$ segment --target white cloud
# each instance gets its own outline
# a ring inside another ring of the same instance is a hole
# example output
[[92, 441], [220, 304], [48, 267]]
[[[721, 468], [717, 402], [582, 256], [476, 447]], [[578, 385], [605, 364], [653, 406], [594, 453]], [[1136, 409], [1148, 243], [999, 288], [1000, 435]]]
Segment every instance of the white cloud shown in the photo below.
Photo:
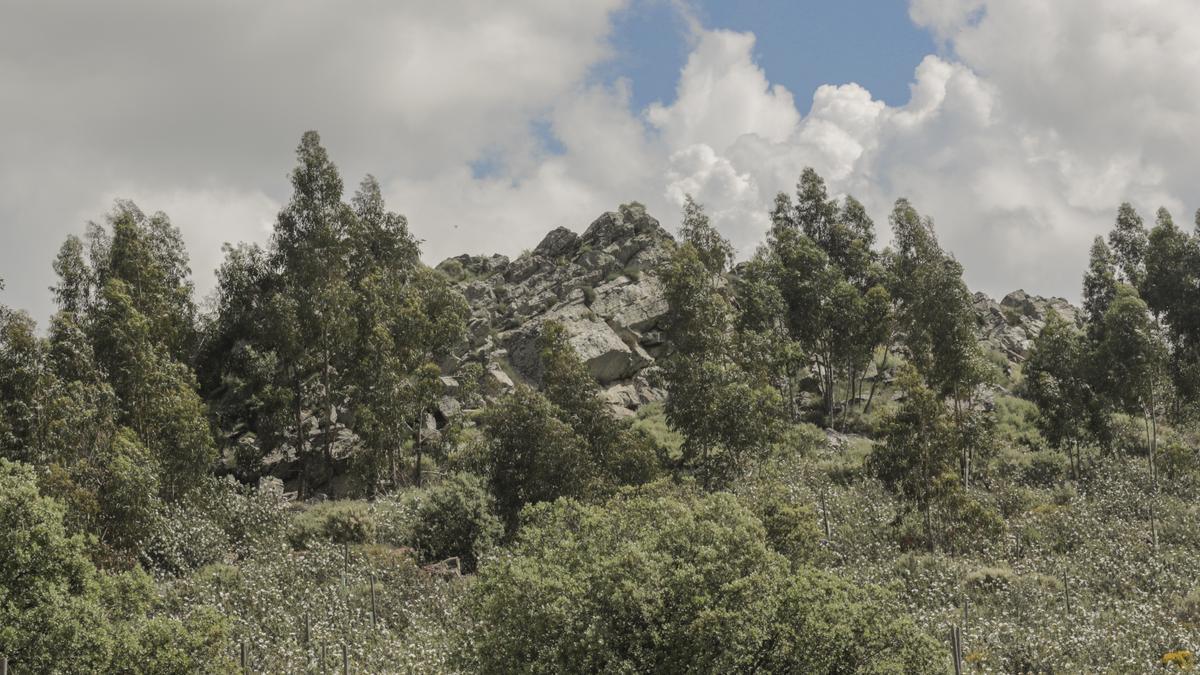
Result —
[[[1161, 203], [1179, 212], [1198, 205], [1200, 108], [1200, 6], [1192, 0], [910, 0], [910, 17], [944, 42], [943, 54], [928, 56], [914, 71], [909, 103], [890, 107], [856, 83], [832, 83], [803, 94], [803, 108], [754, 61], [754, 35], [701, 27], [683, 5], [693, 44], [671, 100], [632, 111], [627, 81], [592, 83], [593, 68], [609, 57], [610, 18], [625, 0], [405, 3], [284, 2], [165, 5], [147, 0], [70, 4], [17, 0], [0, 26], [0, 102], [7, 118], [0, 137], [7, 159], [0, 167], [0, 268], [9, 282], [8, 303], [45, 311], [50, 261], [61, 237], [101, 214], [116, 193], [168, 211], [188, 236], [201, 288], [221, 240], [264, 239], [260, 226], [287, 197], [286, 171], [301, 130], [318, 128], [351, 188], [367, 170], [379, 175], [392, 206], [407, 215], [431, 262], [464, 251], [517, 253], [557, 224], [582, 229], [600, 212], [632, 199], [673, 227], [685, 193], [692, 193], [745, 255], [762, 239], [773, 194], [791, 190], [803, 167], [811, 165], [827, 177], [835, 194], [853, 193], [867, 204], [887, 239], [885, 218], [895, 197], [906, 196], [937, 221], [940, 237], [965, 265], [971, 285], [995, 294], [1021, 285], [1038, 292], [1076, 295], [1089, 239], [1108, 228], [1118, 202], [1129, 199], [1147, 214]], [[476, 176], [470, 162], [491, 159], [492, 171]], [[546, 150], [545, 129], [555, 137], [562, 151]]]
[[[530, 158], [538, 143], [530, 123], [573, 97], [593, 66], [607, 57], [610, 16], [627, 0], [581, 0], [577, 2], [452, 0], [437, 3], [317, 0], [299, 3], [282, 0], [160, 3], [154, 0], [118, 0], [102, 3], [53, 0], [9, 0], [0, 21], [0, 145], [6, 154], [0, 168], [0, 272], [9, 284], [2, 300], [44, 317], [49, 309], [50, 262], [63, 236], [83, 229], [82, 213], [97, 219], [107, 208], [109, 195], [177, 196], [178, 208], [189, 209], [214, 195], [212, 216], [192, 218], [172, 213], [191, 242], [198, 287], [210, 287], [210, 242], [260, 239], [257, 192], [278, 203], [287, 199], [291, 153], [304, 129], [318, 129], [351, 189], [368, 170], [387, 182], [428, 182], [452, 187], [439, 196], [448, 199], [459, 186], [445, 181], [483, 154]], [[249, 201], [238, 221], [219, 195]], [[554, 176], [554, 167], [517, 167], [533, 175]], [[465, 230], [450, 246], [462, 246], [474, 240]], [[487, 194], [487, 183], [460, 188]], [[200, 232], [189, 232], [189, 222], [205, 224]]]
[[[789, 190], [803, 166], [812, 165], [828, 179], [834, 193], [853, 193], [867, 204], [886, 234], [885, 218], [895, 197], [906, 196], [936, 221], [943, 243], [964, 262], [971, 285], [997, 295], [1020, 285], [1039, 292], [1076, 296], [1090, 238], [1108, 230], [1118, 203], [1129, 199], [1148, 216], [1159, 204], [1180, 212], [1198, 203], [1200, 140], [1190, 131], [1200, 126], [1200, 6], [1188, 0], [1155, 0], [1141, 4], [1107, 0], [911, 0], [910, 16], [947, 43], [948, 56], [928, 56], [915, 70], [908, 104], [889, 107], [856, 84], [824, 85], [815, 92], [807, 115], [790, 114], [752, 58], [753, 36], [705, 33], [681, 77], [679, 97], [672, 105], [650, 109], [650, 118], [678, 152], [687, 153], [697, 140], [710, 139], [703, 162], [673, 161], [667, 189], [673, 199], [685, 186], [712, 207], [738, 216], [718, 220], [727, 233], [741, 243], [761, 236], [764, 214], [775, 191]], [[715, 82], [739, 96], [709, 100]], [[704, 47], [711, 40], [724, 48]]]
[[789, 91], [781, 85], [771, 85], [762, 70], [748, 57], [755, 42], [753, 34], [716, 30], [702, 32], [681, 74], [676, 100], [671, 106], [653, 105], [647, 110], [648, 121], [661, 130], [670, 147], [681, 147], [701, 142], [722, 151], [744, 134], [752, 134], [770, 141], [779, 141], [788, 137], [800, 119]]

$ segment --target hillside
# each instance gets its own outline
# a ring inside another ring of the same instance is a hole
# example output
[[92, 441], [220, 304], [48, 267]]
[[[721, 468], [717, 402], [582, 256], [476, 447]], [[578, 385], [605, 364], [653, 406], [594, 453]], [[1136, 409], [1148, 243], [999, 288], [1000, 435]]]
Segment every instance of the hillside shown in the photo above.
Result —
[[298, 147], [292, 198], [279, 214], [269, 244], [227, 246], [212, 302], [197, 306], [182, 235], [165, 213], [147, 214], [125, 200], [82, 237], [68, 237], [54, 261], [56, 315], [43, 332], [25, 313], [0, 306], [0, 654], [19, 672], [480, 672], [997, 673], [1190, 671], [1200, 639], [1200, 234], [1182, 232], [1163, 211], [1151, 229], [1125, 204], [1111, 233], [1093, 244], [1080, 305], [1015, 290], [997, 301], [967, 289], [962, 264], [940, 244], [932, 221], [901, 197], [889, 217], [892, 241], [876, 242], [874, 221], [853, 197], [832, 198], [816, 171], [805, 169], [793, 195], [778, 195], [759, 251], [743, 262], [691, 197], [668, 229], [636, 203], [602, 214], [580, 231], [556, 228], [520, 257], [458, 255], [429, 268], [404, 217], [387, 209], [379, 183], [368, 176], [350, 196], [315, 131]]

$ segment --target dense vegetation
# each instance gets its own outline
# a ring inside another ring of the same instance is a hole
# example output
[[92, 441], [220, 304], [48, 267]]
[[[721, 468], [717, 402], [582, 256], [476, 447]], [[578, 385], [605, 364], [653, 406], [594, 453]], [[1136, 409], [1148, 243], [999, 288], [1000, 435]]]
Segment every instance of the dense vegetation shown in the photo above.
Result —
[[[1200, 233], [1186, 233], [1161, 209], [1151, 229], [1125, 204], [1107, 241], [1097, 237], [1083, 281], [1080, 319], [1050, 313], [1026, 356], [988, 353], [959, 263], [939, 246], [932, 222], [901, 198], [890, 215], [891, 246], [880, 249], [867, 210], [851, 197], [832, 199], [815, 171], [803, 171], [795, 195], [778, 196], [765, 242], [751, 259], [734, 265], [732, 249], [689, 197], [671, 253], [658, 269], [623, 272], [657, 275], [667, 310], [657, 374], [665, 398], [618, 417], [559, 322], [539, 324], [536, 378], [488, 376], [489, 365], [461, 348], [473, 326], [458, 269], [425, 267], [404, 218], [386, 209], [376, 180], [367, 176], [347, 204], [340, 174], [312, 131], [300, 141], [291, 202], [280, 212], [269, 246], [229, 245], [211, 301], [196, 303], [183, 238], [168, 218], [119, 201], [104, 222], [65, 242], [55, 262], [57, 312], [42, 332], [25, 313], [0, 307], [0, 651], [15, 672], [318, 672], [343, 665], [369, 672], [951, 672], [950, 627], [960, 627], [967, 672], [1135, 672], [1191, 669], [1200, 640], [1200, 424]], [[443, 420], [450, 394], [459, 413]]]

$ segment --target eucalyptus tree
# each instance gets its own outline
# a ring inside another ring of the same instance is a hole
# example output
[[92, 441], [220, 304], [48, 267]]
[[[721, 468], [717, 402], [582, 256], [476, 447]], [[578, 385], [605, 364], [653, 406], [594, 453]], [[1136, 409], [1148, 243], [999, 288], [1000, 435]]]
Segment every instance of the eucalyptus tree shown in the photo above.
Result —
[[1150, 314], [1148, 306], [1131, 286], [1123, 284], [1118, 287], [1116, 296], [1104, 317], [1104, 338], [1099, 347], [1098, 355], [1107, 370], [1107, 383], [1114, 402], [1128, 413], [1141, 415], [1145, 421], [1149, 471], [1156, 490], [1158, 485], [1157, 464], [1159, 423], [1169, 404], [1171, 393], [1167, 368], [1168, 348], [1161, 330]]
[[777, 433], [780, 398], [773, 386], [753, 379], [740, 361], [740, 352], [734, 331], [735, 317], [724, 275], [729, 258], [722, 253], [714, 256], [711, 252], [728, 250], [697, 205], [685, 211], [684, 238], [661, 273], [668, 305], [666, 337], [672, 348], [663, 365], [668, 394], [665, 411], [670, 424], [685, 436], [682, 454], [675, 462], [677, 469], [698, 473], [707, 487], [743, 472], [750, 458], [766, 450]]
[[[822, 414], [827, 424], [833, 424], [839, 382], [845, 384], [844, 411], [858, 394], [875, 348], [886, 340], [891, 313], [887, 291], [882, 287], [883, 271], [872, 248], [874, 240], [873, 224], [861, 203], [849, 196], [840, 203], [829, 197], [824, 180], [812, 168], [804, 169], [797, 186], [795, 203], [785, 193], [777, 196], [770, 216], [772, 223], [766, 244], [744, 269], [746, 280], [738, 287], [744, 294], [742, 323], [774, 336], [775, 351], [792, 379], [801, 373], [791, 367], [798, 361], [808, 365], [817, 379], [822, 398]], [[769, 316], [770, 311], [781, 314], [776, 319]]]

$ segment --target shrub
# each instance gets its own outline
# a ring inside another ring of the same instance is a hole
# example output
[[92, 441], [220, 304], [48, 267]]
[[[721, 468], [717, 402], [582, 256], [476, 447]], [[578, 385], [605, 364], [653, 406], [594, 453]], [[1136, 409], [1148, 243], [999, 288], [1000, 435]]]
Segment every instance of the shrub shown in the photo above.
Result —
[[1058, 484], [1068, 476], [1070, 469], [1070, 461], [1066, 454], [1052, 450], [1043, 450], [1029, 453], [1027, 466], [1022, 477], [1026, 484], [1042, 487], [1050, 487]]
[[984, 597], [1006, 591], [1014, 582], [1014, 574], [1011, 568], [1005, 567], [983, 567], [970, 572], [964, 579], [964, 585], [969, 593], [976, 598]]
[[805, 457], [811, 456], [818, 450], [825, 447], [827, 442], [825, 433], [817, 426], [805, 423], [799, 423], [788, 426], [783, 432], [779, 441], [775, 443], [775, 452], [786, 455], [795, 455]]
[[322, 540], [336, 543], [359, 544], [373, 543], [376, 539], [377, 526], [374, 515], [366, 502], [352, 500], [322, 502], [309, 507], [295, 517], [289, 536], [294, 548], [307, 548], [313, 541]]
[[458, 664], [466, 670], [489, 673], [512, 672], [842, 672], [853, 669], [905, 672], [932, 672], [942, 667], [942, 649], [899, 614], [891, 596], [870, 588], [856, 588], [836, 577], [806, 568], [792, 575], [784, 558], [766, 546], [763, 526], [729, 494], [697, 495], [681, 490], [655, 495], [653, 489], [626, 492], [601, 506], [589, 506], [567, 499], [528, 508], [528, 520], [512, 551], [484, 564], [467, 600], [474, 621], [460, 635]]
[[265, 550], [274, 552], [284, 545], [287, 519], [286, 506], [276, 493], [266, 492], [228, 480], [210, 478], [203, 481], [180, 500], [167, 506], [141, 550], [142, 561], [155, 571], [168, 574], [181, 574], [229, 557], [244, 558]]
[[682, 435], [670, 427], [665, 415], [663, 404], [658, 401], [639, 407], [633, 423], [633, 429], [646, 432], [652, 437], [657, 445], [663, 448], [670, 458], [678, 458], [684, 439]]
[[642, 485], [655, 480], [663, 474], [663, 466], [668, 450], [660, 444], [652, 432], [643, 428], [624, 427], [616, 434], [616, 438], [609, 449], [604, 465], [607, 480], [614, 485]]
[[779, 484], [759, 486], [753, 493], [745, 497], [743, 501], [763, 525], [767, 541], [771, 548], [795, 563], [814, 563], [821, 550], [820, 542], [823, 534], [813, 505], [798, 503], [789, 497], [786, 486]]
[[[148, 617], [155, 594], [151, 577], [138, 569], [119, 574], [105, 574], [96, 569], [85, 553], [85, 541], [80, 535], [68, 535], [63, 524], [64, 507], [55, 500], [38, 493], [32, 468], [0, 459], [0, 653], [7, 657], [17, 672], [143, 672], [172, 673], [197, 672], [206, 661], [217, 666], [216, 656], [224, 645], [224, 624], [204, 607], [196, 607], [196, 620], [182, 623], [172, 617]], [[136, 658], [129, 655], [136, 648]]]
[[413, 542], [425, 561], [435, 561], [458, 556], [465, 571], [473, 571], [480, 555], [488, 551], [504, 530], [494, 511], [494, 499], [486, 490], [482, 479], [471, 474], [460, 473], [451, 476], [443, 482], [427, 490], [417, 503]]

